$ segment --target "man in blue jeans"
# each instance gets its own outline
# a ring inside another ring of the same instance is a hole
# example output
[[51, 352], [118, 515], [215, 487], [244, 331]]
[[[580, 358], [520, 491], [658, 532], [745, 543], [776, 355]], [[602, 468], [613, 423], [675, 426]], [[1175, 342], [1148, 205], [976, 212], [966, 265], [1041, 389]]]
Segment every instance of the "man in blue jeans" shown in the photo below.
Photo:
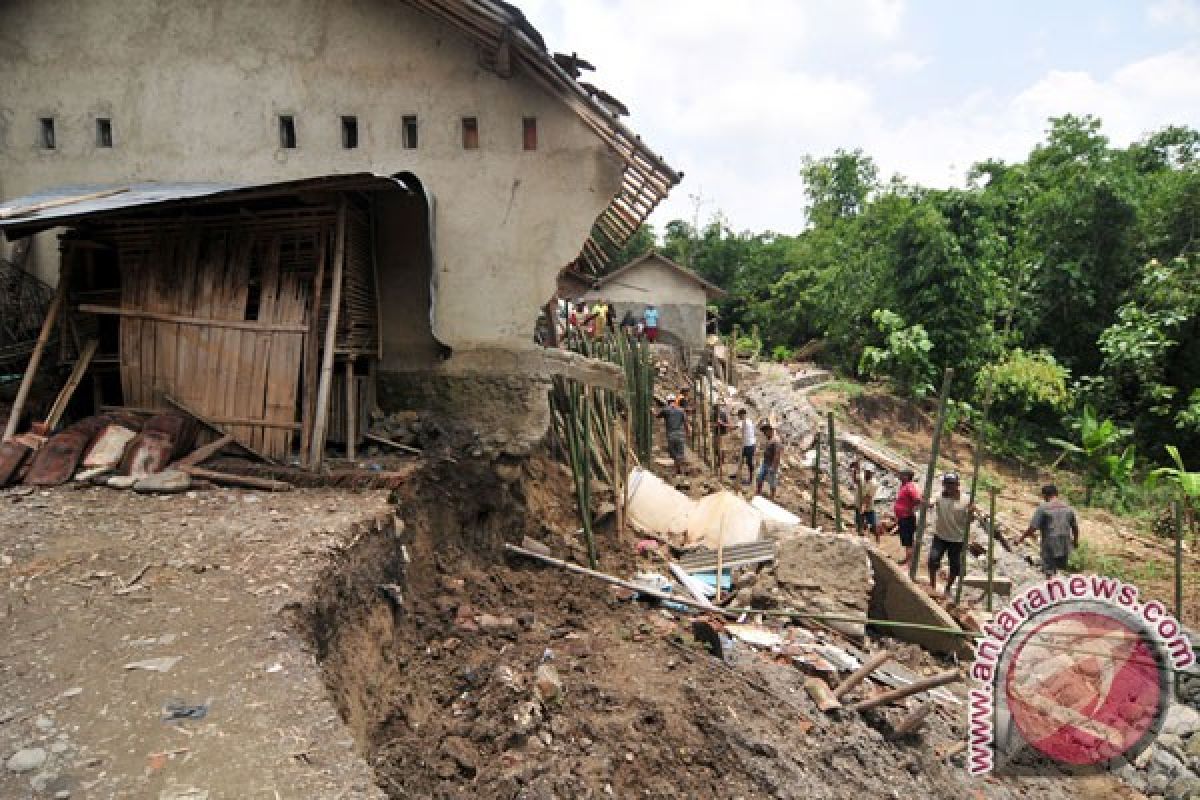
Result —
[[754, 478], [755, 456], [757, 439], [754, 424], [748, 417], [746, 409], [742, 408], [737, 411], [739, 429], [742, 440], [741, 458], [733, 476], [736, 481], [740, 473], [741, 465], [745, 464], [747, 468], [747, 477], [743, 485], [749, 485]]
[[768, 483], [770, 490], [770, 499], [774, 500], [776, 493], [783, 449], [783, 443], [776, 438], [773, 426], [765, 422], [762, 426], [762, 430], [766, 438], [763, 454], [763, 458], [756, 485], [755, 494], [761, 494], [764, 482]]

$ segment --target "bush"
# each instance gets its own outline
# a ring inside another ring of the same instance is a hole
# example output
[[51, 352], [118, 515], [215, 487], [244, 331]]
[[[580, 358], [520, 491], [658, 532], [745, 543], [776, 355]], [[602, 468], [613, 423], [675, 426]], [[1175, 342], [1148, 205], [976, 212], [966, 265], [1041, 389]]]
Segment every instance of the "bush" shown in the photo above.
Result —
[[785, 345], [776, 345], [772, 350], [772, 359], [777, 362], [784, 363], [792, 360], [795, 352], [794, 349]]

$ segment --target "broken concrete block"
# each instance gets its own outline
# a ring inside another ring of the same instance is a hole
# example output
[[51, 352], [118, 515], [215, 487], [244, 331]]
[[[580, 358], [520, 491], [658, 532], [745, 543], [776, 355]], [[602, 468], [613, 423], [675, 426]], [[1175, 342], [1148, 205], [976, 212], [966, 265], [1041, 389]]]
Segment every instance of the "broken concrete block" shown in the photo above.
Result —
[[[869, 546], [867, 550], [877, 586], [871, 596], [870, 617], [928, 625], [958, 630], [959, 626], [952, 616], [908, 576], [907, 570], [901, 567], [887, 554]], [[914, 643], [934, 652], [969, 657], [971, 650], [964, 637], [946, 633], [908, 628], [893, 628], [888, 633], [898, 639]]]
[[[781, 603], [799, 608], [814, 608], [834, 615], [865, 616], [869, 608], [873, 582], [872, 571], [866, 547], [860, 539], [821, 533], [805, 533], [780, 542], [777, 547], [774, 574], [774, 581], [782, 591]], [[853, 636], [863, 636], [864, 626], [856, 622], [831, 621], [830, 625]], [[769, 590], [770, 583], [761, 579], [755, 590]]]

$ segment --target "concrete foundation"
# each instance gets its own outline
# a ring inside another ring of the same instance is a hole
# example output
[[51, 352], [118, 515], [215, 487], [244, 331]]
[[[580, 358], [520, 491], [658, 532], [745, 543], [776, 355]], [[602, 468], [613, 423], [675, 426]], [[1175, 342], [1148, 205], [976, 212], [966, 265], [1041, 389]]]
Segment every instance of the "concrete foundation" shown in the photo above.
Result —
[[[874, 584], [870, 604], [870, 614], [872, 618], [957, 629], [961, 628], [949, 613], [944, 609], [919, 586], [910, 579], [905, 568], [901, 567], [887, 554], [873, 547], [866, 546], [874, 578]], [[972, 651], [966, 638], [950, 634], [896, 627], [887, 629], [887, 633], [895, 638], [917, 644], [933, 652], [944, 654], [955, 654], [962, 658], [970, 657]]]

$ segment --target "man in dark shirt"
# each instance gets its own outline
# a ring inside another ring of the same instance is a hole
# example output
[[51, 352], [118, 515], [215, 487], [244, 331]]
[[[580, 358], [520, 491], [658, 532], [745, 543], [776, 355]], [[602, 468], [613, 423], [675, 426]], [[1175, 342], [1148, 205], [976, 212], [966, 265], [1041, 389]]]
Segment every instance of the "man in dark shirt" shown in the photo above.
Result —
[[1058, 497], [1058, 490], [1054, 484], [1044, 485], [1041, 491], [1043, 501], [1035, 511], [1028, 528], [1017, 540], [1017, 545], [1036, 531], [1041, 535], [1040, 547], [1043, 573], [1049, 578], [1061, 570], [1065, 571], [1071, 550], [1079, 545], [1079, 527], [1075, 512], [1067, 503]]
[[667, 405], [657, 411], [656, 415], [664, 420], [667, 442], [668, 453], [674, 462], [677, 474], [681, 475], [685, 474], [686, 442], [690, 432], [687, 413], [679, 407], [677, 399], [673, 393], [667, 396]]
[[761, 429], [766, 438], [763, 453], [763, 458], [757, 480], [755, 493], [761, 495], [764, 482], [768, 483], [770, 490], [770, 498], [774, 500], [776, 493], [783, 449], [783, 444], [776, 436], [773, 426], [768, 423], [763, 423]]

